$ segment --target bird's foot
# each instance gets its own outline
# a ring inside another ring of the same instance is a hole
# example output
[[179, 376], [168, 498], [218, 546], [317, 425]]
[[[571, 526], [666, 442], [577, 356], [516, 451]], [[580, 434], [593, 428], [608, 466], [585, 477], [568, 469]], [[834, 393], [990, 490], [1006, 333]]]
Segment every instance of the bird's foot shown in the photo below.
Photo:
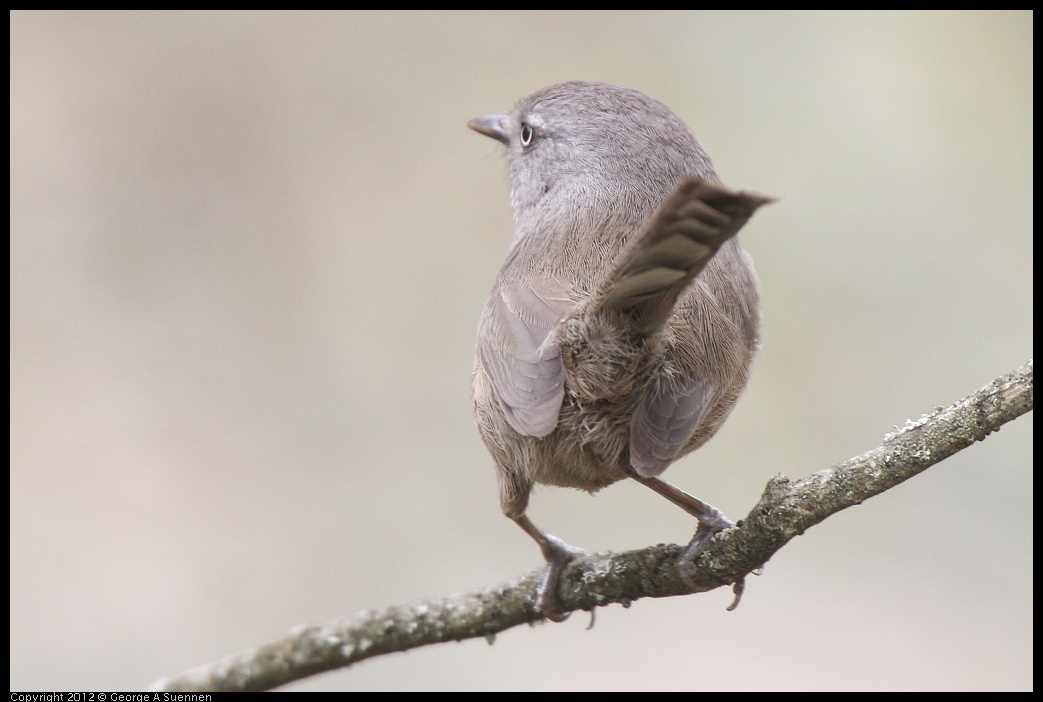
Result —
[[562, 574], [567, 565], [573, 560], [586, 555], [584, 550], [571, 546], [554, 536], [544, 533], [544, 541], [540, 544], [547, 566], [540, 584], [537, 589], [537, 604], [544, 617], [555, 622], [561, 622], [568, 618], [569, 614], [564, 612], [558, 593]]

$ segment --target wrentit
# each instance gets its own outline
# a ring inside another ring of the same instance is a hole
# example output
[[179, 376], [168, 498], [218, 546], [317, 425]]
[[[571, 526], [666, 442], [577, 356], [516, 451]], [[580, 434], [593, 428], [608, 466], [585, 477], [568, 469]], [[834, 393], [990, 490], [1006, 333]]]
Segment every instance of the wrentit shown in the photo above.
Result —
[[699, 525], [682, 559], [692, 565], [715, 533], [735, 525], [723, 513], [657, 477], [675, 460], [706, 443], [723, 424], [747, 382], [751, 362], [760, 340], [760, 299], [753, 264], [734, 236], [756, 210], [772, 198], [723, 187], [711, 161], [686, 124], [662, 103], [634, 90], [598, 83], [570, 82], [548, 87], [522, 99], [509, 115], [489, 115], [472, 119], [467, 126], [506, 145], [515, 232], [505, 261], [496, 278], [479, 324], [473, 379], [474, 410], [480, 434], [496, 464], [502, 510], [537, 542], [548, 565], [537, 595], [541, 613], [557, 622], [564, 618], [557, 592], [563, 567], [582, 552], [538, 528], [525, 514], [532, 486], [537, 483], [595, 491], [629, 477], [651, 488], [694, 516]]

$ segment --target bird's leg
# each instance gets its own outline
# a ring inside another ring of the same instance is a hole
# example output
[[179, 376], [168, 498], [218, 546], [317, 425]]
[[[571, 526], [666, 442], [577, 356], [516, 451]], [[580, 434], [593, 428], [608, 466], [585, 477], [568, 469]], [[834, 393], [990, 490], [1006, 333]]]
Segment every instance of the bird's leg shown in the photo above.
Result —
[[537, 590], [537, 603], [544, 617], [556, 622], [564, 621], [569, 615], [562, 613], [562, 607], [558, 596], [561, 574], [569, 562], [577, 557], [585, 555], [585, 552], [568, 544], [536, 527], [526, 515], [511, 518], [537, 542], [547, 563], [543, 578]]
[[667, 482], [657, 477], [644, 477], [631, 470], [629, 476], [650, 488], [683, 509], [698, 520], [698, 527], [691, 541], [684, 551], [679, 561], [684, 566], [692, 566], [715, 534], [726, 529], [734, 527], [735, 523], [726, 517], [721, 511], [709, 504], [700, 500]]

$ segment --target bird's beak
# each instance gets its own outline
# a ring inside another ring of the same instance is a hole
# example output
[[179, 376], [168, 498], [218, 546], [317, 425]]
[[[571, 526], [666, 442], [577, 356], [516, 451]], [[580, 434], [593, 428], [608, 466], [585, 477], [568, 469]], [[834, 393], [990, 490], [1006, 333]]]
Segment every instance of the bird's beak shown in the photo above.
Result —
[[485, 115], [470, 120], [467, 124], [468, 127], [484, 135], [495, 139], [508, 146], [510, 140], [508, 127], [509, 119], [507, 115]]

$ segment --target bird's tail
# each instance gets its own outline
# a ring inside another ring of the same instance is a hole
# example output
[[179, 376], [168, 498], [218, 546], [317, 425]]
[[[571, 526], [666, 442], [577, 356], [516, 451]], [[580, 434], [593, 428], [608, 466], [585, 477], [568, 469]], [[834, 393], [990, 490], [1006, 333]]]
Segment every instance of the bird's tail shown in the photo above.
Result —
[[719, 184], [699, 178], [690, 178], [680, 183], [656, 211], [649, 222], [623, 253], [607, 280], [595, 310], [616, 309], [629, 321], [634, 334], [647, 334], [662, 326], [671, 315], [678, 297], [707, 264], [725, 242], [737, 233], [760, 206], [773, 202], [774, 198], [743, 191], [733, 191]]

